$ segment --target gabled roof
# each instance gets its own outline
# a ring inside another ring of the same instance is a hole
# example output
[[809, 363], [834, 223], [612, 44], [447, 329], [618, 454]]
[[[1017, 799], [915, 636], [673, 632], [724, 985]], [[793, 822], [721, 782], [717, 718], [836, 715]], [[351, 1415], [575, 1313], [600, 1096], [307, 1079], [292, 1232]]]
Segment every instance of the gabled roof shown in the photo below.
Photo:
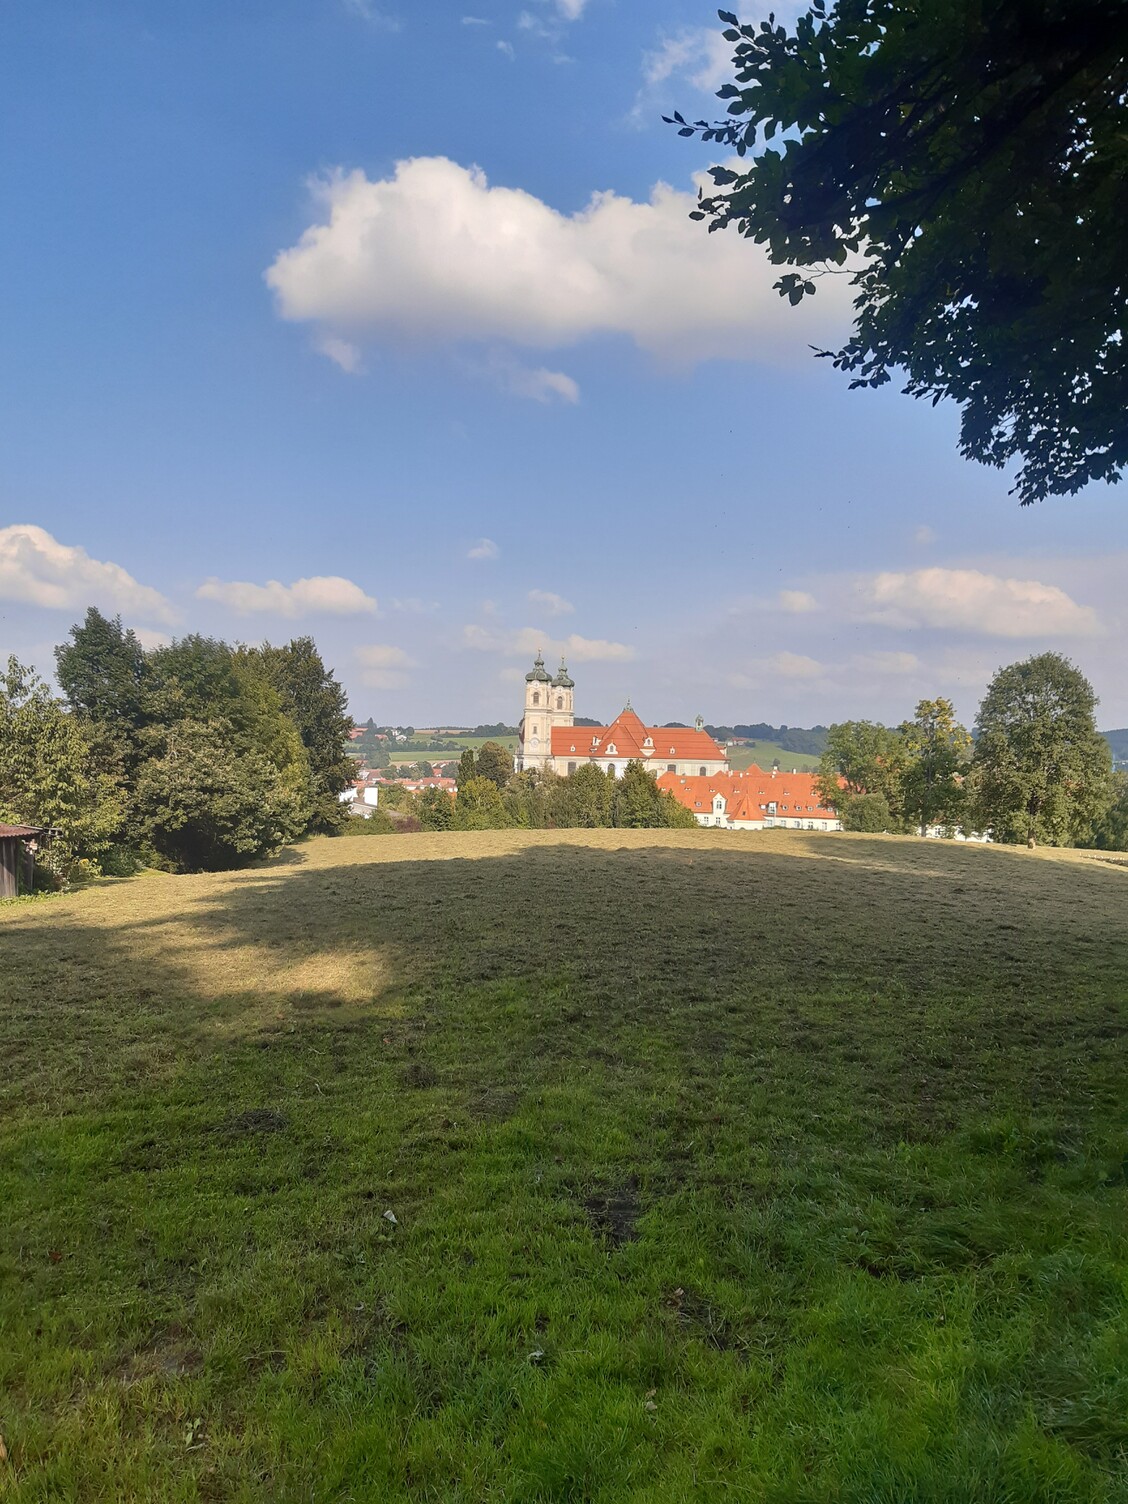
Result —
[[670, 760], [724, 762], [725, 753], [707, 733], [692, 729], [646, 727], [634, 710], [626, 707], [608, 727], [556, 727], [552, 728], [551, 749], [554, 756], [566, 756], [630, 759], [659, 763]]
[[817, 775], [807, 773], [773, 774], [753, 765], [742, 773], [724, 773], [703, 777], [664, 773], [658, 777], [659, 787], [667, 790], [684, 805], [695, 812], [711, 808], [713, 796], [718, 793], [725, 797], [727, 818], [736, 820], [761, 821], [767, 818], [814, 819], [837, 819], [837, 811], [821, 802], [816, 785]]

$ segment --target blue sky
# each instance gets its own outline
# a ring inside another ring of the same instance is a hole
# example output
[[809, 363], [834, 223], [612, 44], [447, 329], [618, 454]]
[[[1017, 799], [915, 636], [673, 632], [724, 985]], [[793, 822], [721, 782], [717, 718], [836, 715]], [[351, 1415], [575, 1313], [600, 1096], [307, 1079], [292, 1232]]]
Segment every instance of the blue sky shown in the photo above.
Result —
[[0, 178], [8, 211], [0, 258], [5, 307], [0, 415], [0, 649], [49, 670], [52, 649], [89, 602], [120, 613], [151, 642], [194, 629], [248, 642], [311, 632], [348, 689], [357, 716], [404, 722], [516, 720], [530, 650], [569, 654], [580, 714], [611, 715], [629, 695], [646, 718], [809, 723], [858, 715], [899, 721], [922, 695], [949, 694], [968, 720], [994, 668], [1047, 647], [1067, 652], [1096, 684], [1103, 726], [1128, 725], [1125, 492], [1108, 487], [1020, 510], [1003, 476], [957, 458], [955, 411], [927, 408], [893, 392], [855, 393], [807, 347], [842, 334], [847, 297], [836, 283], [795, 314], [770, 290], [777, 273], [734, 234], [708, 236], [684, 217], [710, 150], [661, 125], [662, 110], [709, 114], [726, 53], [713, 7], [684, 0], [427, 0], [205, 0], [53, 4], [9, 8], [0, 27]]

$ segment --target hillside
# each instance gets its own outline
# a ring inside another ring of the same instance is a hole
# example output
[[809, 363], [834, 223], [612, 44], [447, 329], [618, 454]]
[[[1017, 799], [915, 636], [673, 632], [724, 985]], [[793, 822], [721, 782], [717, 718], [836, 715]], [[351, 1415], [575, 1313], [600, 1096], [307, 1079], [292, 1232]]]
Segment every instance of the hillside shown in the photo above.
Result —
[[1122, 1496], [1128, 1386], [1123, 1088], [1128, 868], [1094, 856], [862, 837], [613, 830], [314, 840], [259, 870], [203, 877], [142, 876], [0, 911], [5, 1052], [0, 1084], [0, 1368], [5, 1500], [160, 1501], [650, 1501], [1100, 1501]]
[[1124, 768], [1128, 768], [1128, 728], [1103, 732], [1112, 749], [1114, 765]]

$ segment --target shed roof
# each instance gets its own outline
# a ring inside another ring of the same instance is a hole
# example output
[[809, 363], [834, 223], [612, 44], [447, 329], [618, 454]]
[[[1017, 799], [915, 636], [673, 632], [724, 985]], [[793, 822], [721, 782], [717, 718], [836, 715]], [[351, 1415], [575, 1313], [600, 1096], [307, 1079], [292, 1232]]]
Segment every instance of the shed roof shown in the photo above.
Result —
[[0, 823], [0, 838], [23, 837], [35, 836], [45, 833], [47, 827], [38, 827]]

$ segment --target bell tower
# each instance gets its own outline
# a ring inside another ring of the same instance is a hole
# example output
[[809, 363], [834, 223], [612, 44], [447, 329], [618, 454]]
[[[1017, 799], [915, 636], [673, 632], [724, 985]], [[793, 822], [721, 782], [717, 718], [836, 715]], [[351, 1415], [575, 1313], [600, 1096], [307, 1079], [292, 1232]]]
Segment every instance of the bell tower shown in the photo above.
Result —
[[542, 770], [551, 763], [551, 727], [553, 682], [545, 669], [543, 655], [538, 651], [533, 668], [525, 677], [526, 686], [524, 712], [518, 731], [519, 744], [515, 760], [517, 771]]

